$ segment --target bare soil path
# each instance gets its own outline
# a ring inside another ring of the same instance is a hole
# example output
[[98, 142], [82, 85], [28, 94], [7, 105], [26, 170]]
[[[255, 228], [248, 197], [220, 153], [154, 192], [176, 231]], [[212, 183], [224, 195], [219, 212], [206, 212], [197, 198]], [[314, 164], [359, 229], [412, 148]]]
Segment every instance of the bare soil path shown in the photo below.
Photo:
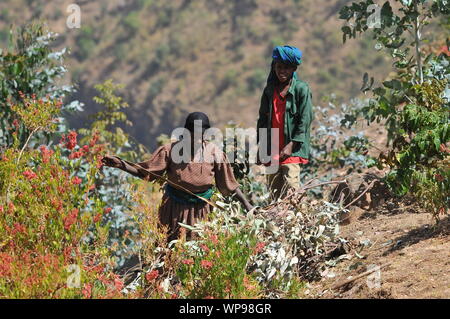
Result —
[[[353, 209], [350, 224], [341, 227], [342, 236], [348, 239], [353, 247], [349, 255], [351, 259], [342, 261], [328, 271], [320, 282], [312, 283], [307, 297], [312, 298], [450, 298], [450, 216], [444, 216], [440, 223], [436, 225], [430, 214], [419, 209], [414, 203], [388, 201], [381, 207], [368, 211], [358, 208]], [[388, 263], [389, 265], [376, 272], [352, 282], [337, 289], [333, 289], [334, 286], [367, 271], [373, 265], [381, 266]]]

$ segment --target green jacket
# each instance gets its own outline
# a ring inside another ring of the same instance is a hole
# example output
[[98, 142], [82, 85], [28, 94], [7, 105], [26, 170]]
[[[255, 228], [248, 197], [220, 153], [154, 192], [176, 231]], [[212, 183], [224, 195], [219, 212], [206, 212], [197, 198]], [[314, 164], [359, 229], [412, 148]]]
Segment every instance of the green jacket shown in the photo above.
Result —
[[[310, 126], [313, 119], [312, 104], [312, 94], [308, 84], [298, 78], [296, 71], [293, 76], [291, 85], [286, 96], [286, 107], [284, 123], [284, 140], [286, 144], [292, 141], [299, 142], [297, 147], [293, 149], [292, 156], [299, 156], [308, 159], [310, 152]], [[258, 141], [259, 143], [259, 128], [271, 128], [271, 124], [273, 105], [274, 81], [269, 81], [262, 94], [259, 112], [259, 118], [257, 123]], [[268, 143], [269, 151], [270, 153], [270, 143]], [[271, 140], [269, 129], [269, 141]]]

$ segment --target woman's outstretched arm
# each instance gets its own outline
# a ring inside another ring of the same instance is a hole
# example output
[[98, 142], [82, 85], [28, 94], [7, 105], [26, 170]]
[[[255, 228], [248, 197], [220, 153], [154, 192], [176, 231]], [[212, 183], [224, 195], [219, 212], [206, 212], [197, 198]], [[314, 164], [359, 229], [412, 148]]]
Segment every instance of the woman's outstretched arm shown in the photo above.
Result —
[[154, 181], [155, 178], [149, 171], [159, 175], [163, 175], [168, 166], [169, 160], [170, 149], [170, 145], [163, 145], [156, 150], [152, 155], [150, 159], [146, 161], [135, 163], [124, 160], [117, 156], [111, 155], [107, 155], [103, 157], [102, 162], [107, 166], [118, 168], [136, 177], [150, 181]]
[[107, 155], [102, 158], [102, 163], [106, 166], [117, 168], [118, 168], [134, 176], [142, 178], [142, 177], [138, 170], [121, 159], [119, 157], [110, 155]]

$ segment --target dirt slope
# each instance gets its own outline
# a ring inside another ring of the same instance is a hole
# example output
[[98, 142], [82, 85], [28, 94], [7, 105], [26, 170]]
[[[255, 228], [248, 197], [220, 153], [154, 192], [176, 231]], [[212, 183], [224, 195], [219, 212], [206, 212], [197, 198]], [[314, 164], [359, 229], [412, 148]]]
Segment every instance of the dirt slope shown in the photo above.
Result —
[[[450, 298], [450, 216], [445, 216], [437, 226], [430, 214], [419, 209], [417, 204], [405, 201], [397, 202], [392, 200], [381, 206], [369, 212], [359, 208], [353, 209], [350, 224], [341, 227], [342, 235], [349, 240], [353, 248], [349, 253], [354, 256], [349, 260], [345, 260], [329, 271], [320, 282], [311, 284], [308, 297], [317, 298]], [[379, 266], [390, 264], [379, 271], [380, 286], [376, 286], [377, 273], [365, 276], [337, 289], [332, 289], [332, 287], [366, 271], [368, 266], [374, 264]], [[355, 255], [354, 251], [359, 252], [359, 258]]]

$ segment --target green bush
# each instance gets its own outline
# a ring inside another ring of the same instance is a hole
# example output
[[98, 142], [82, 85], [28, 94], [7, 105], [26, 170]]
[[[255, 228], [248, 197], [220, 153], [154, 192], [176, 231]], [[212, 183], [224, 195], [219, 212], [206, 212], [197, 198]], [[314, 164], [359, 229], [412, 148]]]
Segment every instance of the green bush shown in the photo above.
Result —
[[[374, 80], [365, 73], [361, 90], [365, 92], [372, 91], [374, 96], [367, 105], [358, 111], [369, 123], [385, 121], [389, 145], [388, 152], [380, 154], [377, 164], [381, 168], [386, 166], [391, 169], [386, 177], [388, 184], [397, 195], [402, 196], [408, 193], [415, 194], [438, 221], [441, 214], [450, 208], [450, 179], [446, 178], [450, 173], [449, 157], [450, 129], [450, 85], [448, 81], [450, 57], [445, 54], [424, 56], [421, 48], [427, 40], [420, 37], [424, 27], [428, 24], [427, 20], [443, 17], [449, 17], [450, 11], [446, 2], [439, 0], [432, 1], [431, 6], [424, 6], [422, 0], [401, 1], [401, 10], [395, 12], [389, 1], [385, 2], [381, 10], [381, 26], [372, 30], [373, 37], [379, 46], [389, 53], [396, 71], [390, 80], [384, 81], [381, 87], [372, 88]], [[343, 7], [340, 12], [340, 18], [348, 21], [356, 16], [354, 24], [342, 27], [344, 43], [349, 38], [355, 38], [357, 32], [362, 33], [369, 30], [366, 22], [369, 14], [367, 7], [373, 3], [368, 0]]]

